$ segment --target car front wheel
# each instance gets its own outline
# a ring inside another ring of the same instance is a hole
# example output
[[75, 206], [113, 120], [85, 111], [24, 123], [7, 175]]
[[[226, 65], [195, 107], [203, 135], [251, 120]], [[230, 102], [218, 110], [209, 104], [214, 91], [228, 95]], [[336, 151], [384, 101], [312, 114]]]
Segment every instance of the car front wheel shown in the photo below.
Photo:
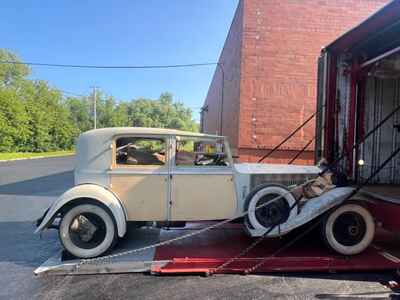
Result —
[[59, 234], [60, 240], [65, 249], [71, 254], [79, 258], [90, 258], [99, 256], [110, 250], [115, 244], [117, 240], [116, 224], [113, 217], [107, 208], [94, 204], [80, 204], [71, 208], [63, 215], [59, 229]]
[[354, 255], [362, 252], [368, 247], [374, 238], [375, 230], [375, 226], [373, 218], [367, 209], [357, 204], [346, 204], [339, 207], [328, 215], [325, 218], [322, 224], [322, 235], [324, 240], [328, 247], [337, 252], [344, 255]]

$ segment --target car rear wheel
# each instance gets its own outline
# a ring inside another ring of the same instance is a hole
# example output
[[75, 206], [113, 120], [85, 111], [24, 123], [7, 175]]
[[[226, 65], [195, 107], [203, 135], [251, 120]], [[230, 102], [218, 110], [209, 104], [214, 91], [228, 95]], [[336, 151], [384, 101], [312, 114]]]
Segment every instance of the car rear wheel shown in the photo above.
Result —
[[369, 246], [373, 239], [375, 234], [375, 226], [373, 218], [367, 209], [357, 204], [346, 204], [339, 207], [328, 215], [327, 215], [323, 221], [321, 229], [323, 238], [328, 247], [337, 252], [344, 255], [353, 255], [361, 253], [363, 251]]
[[90, 258], [99, 256], [110, 250], [115, 244], [117, 240], [117, 235], [115, 222], [113, 217], [107, 208], [94, 204], [80, 204], [73, 207], [64, 214], [60, 223], [59, 234], [60, 240], [65, 249], [71, 254], [79, 258]]

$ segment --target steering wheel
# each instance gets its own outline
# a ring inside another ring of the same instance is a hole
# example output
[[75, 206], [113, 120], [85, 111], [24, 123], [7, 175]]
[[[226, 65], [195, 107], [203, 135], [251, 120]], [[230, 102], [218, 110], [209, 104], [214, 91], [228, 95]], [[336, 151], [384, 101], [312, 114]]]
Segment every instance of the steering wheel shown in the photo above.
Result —
[[133, 145], [133, 143], [129, 143], [127, 144], [126, 144], [117, 148], [116, 151], [116, 158], [118, 163], [121, 163], [126, 162], [128, 155], [127, 151], [124, 151], [126, 148], [132, 145]]
[[196, 165], [209, 165], [224, 166], [228, 166], [228, 163], [224, 161], [225, 155], [221, 154], [201, 154], [201, 156], [199, 155], [197, 155], [195, 160], [194, 163]]

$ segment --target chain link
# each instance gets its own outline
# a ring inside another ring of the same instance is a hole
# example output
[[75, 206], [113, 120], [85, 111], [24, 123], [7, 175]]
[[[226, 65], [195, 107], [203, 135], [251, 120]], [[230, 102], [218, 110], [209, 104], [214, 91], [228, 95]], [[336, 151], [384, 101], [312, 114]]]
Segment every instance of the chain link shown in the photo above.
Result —
[[229, 220], [225, 220], [214, 224], [210, 226], [175, 238], [147, 246], [140, 248], [125, 251], [109, 255], [94, 258], [86, 259], [81, 259], [75, 267], [79, 269], [80, 266], [88, 264], [95, 264], [114, 259], [115, 258], [131, 254], [144, 251], [155, 248], [160, 246], [164, 246], [177, 241], [192, 237], [205, 232], [213, 229], [217, 227], [230, 222], [230, 218]]
[[[323, 221], [320, 218], [317, 222], [298, 235], [292, 240], [288, 243], [280, 248], [276, 251], [270, 255], [263, 258], [260, 262], [255, 265], [251, 267], [246, 269], [243, 274], [249, 274], [254, 272], [267, 262], [270, 258], [274, 257], [291, 246], [296, 242], [312, 231], [315, 228]], [[265, 236], [261, 237], [264, 238]]]
[[[270, 226], [268, 230], [260, 237], [247, 247], [243, 250], [236, 256], [231, 258], [227, 261], [213, 270], [212, 273], [216, 273], [220, 271], [235, 261], [248, 253], [254, 248], [267, 237], [270, 232], [273, 231], [276, 227], [280, 225], [281, 224], [275, 224], [271, 226]], [[289, 214], [297, 205], [297, 203], [294, 203], [289, 210]], [[258, 209], [258, 208], [259, 207], [255, 208]]]
[[[115, 258], [127, 255], [144, 251], [158, 247], [167, 245], [177, 241], [196, 236], [219, 227], [232, 221], [239, 218], [244, 217], [250, 212], [246, 211], [237, 216], [216, 223], [209, 226], [193, 232], [181, 236], [157, 243], [143, 247], [108, 255], [94, 258], [85, 259], [81, 259], [75, 266], [75, 270], [79, 270], [82, 265], [95, 264], [103, 264], [104, 262], [108, 262]], [[301, 187], [305, 185], [311, 181], [307, 180], [301, 184], [295, 186], [289, 190], [285, 193], [272, 199], [271, 200], [256, 207], [254, 210], [255, 211], [263, 207], [279, 200], [290, 194], [294, 189]], [[260, 240], [256, 245], [264, 238], [266, 237], [268, 233], [272, 231], [276, 226], [272, 226], [263, 236], [256, 241]], [[251, 250], [250, 248], [246, 253]], [[252, 248], [256, 247], [254, 245]], [[242, 257], [245, 253], [241, 255]], [[294, 207], [293, 205], [291, 209]]]

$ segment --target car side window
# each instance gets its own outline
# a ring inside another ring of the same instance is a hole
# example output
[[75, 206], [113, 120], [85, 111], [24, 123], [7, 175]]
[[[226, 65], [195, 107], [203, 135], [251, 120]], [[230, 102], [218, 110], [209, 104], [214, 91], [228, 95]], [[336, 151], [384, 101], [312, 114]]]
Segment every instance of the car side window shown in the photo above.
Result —
[[176, 166], [194, 166], [198, 167], [217, 166], [229, 166], [224, 149], [224, 145], [222, 140], [203, 140], [196, 138], [187, 138], [177, 137], [176, 143], [175, 158], [175, 162]]
[[165, 140], [161, 138], [135, 137], [121, 137], [116, 140], [116, 164], [120, 166], [156, 166], [165, 165], [166, 161], [166, 147]]

